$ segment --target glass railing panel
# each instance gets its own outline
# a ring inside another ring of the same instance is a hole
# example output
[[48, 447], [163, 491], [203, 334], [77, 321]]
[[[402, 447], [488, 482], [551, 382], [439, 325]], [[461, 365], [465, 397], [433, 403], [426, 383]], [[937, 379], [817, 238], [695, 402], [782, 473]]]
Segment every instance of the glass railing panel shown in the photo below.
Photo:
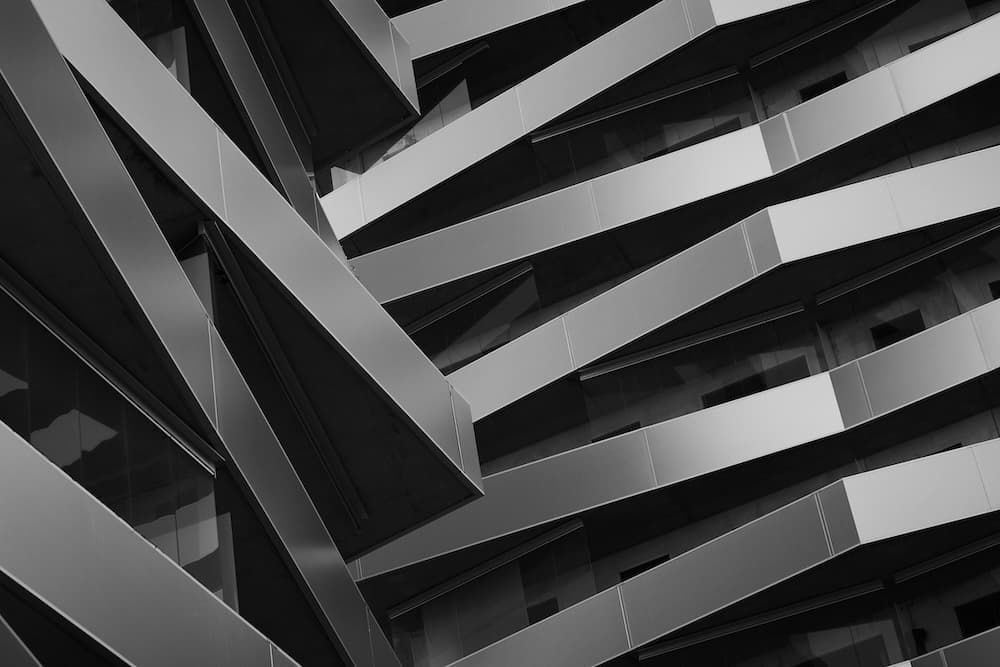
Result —
[[151, 544], [187, 570], [206, 587], [221, 596], [223, 579], [212, 475], [163, 430], [4, 293], [0, 291], [0, 420], [12, 429], [145, 537]]

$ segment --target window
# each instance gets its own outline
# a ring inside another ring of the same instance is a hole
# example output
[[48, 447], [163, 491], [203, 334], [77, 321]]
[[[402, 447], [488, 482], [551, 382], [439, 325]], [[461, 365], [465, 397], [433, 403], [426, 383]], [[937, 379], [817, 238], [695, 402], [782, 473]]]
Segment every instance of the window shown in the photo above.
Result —
[[845, 70], [804, 87], [799, 91], [802, 102], [810, 100], [847, 82], [848, 78]]
[[874, 345], [876, 350], [889, 346], [922, 331], [926, 328], [922, 315], [918, 309], [889, 320], [870, 329]]
[[955, 607], [955, 612], [962, 633], [962, 637], [966, 638], [1000, 625], [1000, 593], [994, 593]]

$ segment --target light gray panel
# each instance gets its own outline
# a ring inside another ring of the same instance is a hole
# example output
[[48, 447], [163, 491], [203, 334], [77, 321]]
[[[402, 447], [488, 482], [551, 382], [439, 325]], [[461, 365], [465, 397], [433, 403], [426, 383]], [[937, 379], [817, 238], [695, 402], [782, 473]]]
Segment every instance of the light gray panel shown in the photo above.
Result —
[[876, 178], [849, 186], [830, 190], [770, 207], [770, 218], [782, 259], [787, 262], [818, 255], [900, 233], [901, 229], [889, 190], [884, 180]]
[[479, 419], [573, 371], [574, 367], [562, 318], [547, 323], [449, 375], [448, 379], [470, 404], [474, 421]]
[[498, 266], [598, 232], [598, 225], [588, 183], [583, 183], [429, 234], [351, 260], [360, 280], [379, 301], [383, 303]]
[[59, 50], [110, 105], [164, 161], [168, 163], [203, 201], [220, 215], [223, 211], [222, 185], [217, 156], [213, 149], [216, 143], [216, 127], [182, 86], [127, 26], [104, 0], [76, 0], [68, 4], [62, 0], [32, 0]]
[[[170, 667], [180, 664], [202, 664], [238, 667], [269, 664], [268, 642], [227, 606], [4, 425], [0, 424], [0, 561], [0, 569], [68, 621], [133, 664]], [[234, 640], [242, 643], [241, 661], [234, 660], [230, 650]]]
[[362, 557], [363, 574], [368, 577], [559, 518], [569, 516], [600, 505], [653, 489], [655, 485], [643, 431], [635, 431], [614, 438], [486, 477], [484, 481], [485, 495], [428, 524], [408, 533]]
[[622, 614], [622, 609], [617, 587], [605, 591], [462, 659], [452, 664], [456, 667], [585, 667], [600, 665], [607, 660], [625, 652], [630, 648]]
[[[911, 661], [906, 661], [892, 667], [950, 667], [945, 663], [941, 652], [936, 652], [917, 658]], [[992, 667], [989, 661], [984, 662], [975, 662], [971, 664], [977, 667]], [[960, 664], [958, 667], [962, 667]]]
[[787, 121], [786, 113], [783, 113], [765, 120], [759, 125], [771, 167], [775, 173], [793, 166], [799, 162]]
[[830, 541], [832, 553], [836, 555], [859, 545], [860, 541], [849, 501], [843, 483], [840, 481], [817, 492], [817, 494]]
[[845, 478], [843, 482], [861, 542], [868, 543], [964, 519], [989, 511], [990, 507], [972, 449], [964, 448]]
[[259, 504], [310, 595], [347, 653], [358, 667], [371, 665], [371, 650], [367, 622], [367, 607], [342, 558], [293, 468], [214, 327], [212, 331], [213, 362], [218, 398], [220, 431], [232, 463], [251, 495]]
[[564, 315], [575, 363], [579, 368], [603, 356], [751, 279], [754, 275], [743, 231], [738, 225], [721, 232], [582, 304]]
[[516, 89], [520, 98], [525, 130], [530, 132], [657, 60], [688, 42], [691, 38], [682, 0], [662, 0], [650, 8], [519, 84]]
[[810, 0], [711, 0], [717, 24], [722, 25], [765, 13], [801, 4]]
[[[6, 48], [0, 54], [6, 80], [67, 185], [142, 311], [134, 314], [140, 322], [144, 317], [154, 330], [170, 360], [210, 419], [214, 409], [204, 308], [70, 70], [46, 36], [34, 13], [20, 25], [12, 17], [4, 22], [8, 27], [22, 26], [3, 35]], [[73, 48], [85, 51], [101, 62], [105, 57], [96, 53], [108, 19], [121, 20], [102, 2], [95, 17], [87, 22], [93, 24], [96, 35]], [[51, 32], [61, 32], [65, 28], [48, 26]], [[65, 14], [76, 15], [76, 3]]]
[[278, 647], [272, 644], [271, 649], [271, 660], [272, 667], [292, 667], [297, 664]]
[[696, 37], [716, 26], [715, 18], [712, 9], [711, 0], [684, 0], [686, 10], [692, 37]]
[[1000, 69], [1000, 17], [994, 16], [966, 28], [927, 47], [891, 63], [888, 68], [894, 81], [904, 110], [909, 113], [925, 107], [998, 73]]
[[371, 169], [361, 177], [361, 186], [366, 220], [370, 222], [490, 155], [525, 134], [520, 115], [516, 90], [510, 89], [454, 121], [413, 146]]
[[229, 139], [220, 134], [230, 228], [263, 263], [268, 270], [319, 324], [429, 438], [452, 463], [460, 467], [459, 446], [448, 384], [433, 365], [360, 284], [347, 268], [298, 218], [290, 207]]
[[648, 428], [647, 433], [657, 481], [661, 485], [674, 483], [778, 452], [837, 432], [842, 429], [841, 419], [828, 374], [820, 374], [671, 420]]
[[327, 217], [336, 236], [341, 239], [365, 226], [366, 222], [361, 195], [361, 179], [355, 178], [322, 197], [320, 203]]
[[227, 2], [220, 0], [192, 0], [191, 4], [200, 18], [203, 26], [210, 36], [209, 47], [215, 49], [224, 70], [236, 92], [237, 103], [241, 104], [252, 128], [260, 142], [264, 156], [271, 166], [284, 192], [301, 217], [316, 230], [317, 224], [313, 190], [292, 141]]
[[414, 108], [419, 112], [419, 98], [412, 61], [412, 56], [410, 44], [396, 28], [390, 24], [391, 34], [398, 73], [398, 83], [403, 94]]
[[640, 646], [734, 603], [828, 559], [830, 554], [815, 498], [811, 495], [620, 584], [632, 645]]
[[751, 126], [592, 180], [601, 228], [610, 229], [666, 211], [771, 176], [772, 172], [759, 127]]
[[6, 667], [43, 667], [40, 663], [7, 623], [4, 618], [0, 615], [0, 657]]
[[871, 418], [872, 415], [858, 365], [856, 361], [831, 370], [829, 374], [845, 428], [850, 428]]
[[755, 270], [755, 275], [759, 275], [779, 265], [782, 260], [771, 224], [768, 210], [764, 209], [750, 216], [741, 223], [743, 225], [752, 257]]
[[866, 74], [786, 112], [792, 137], [800, 159], [804, 161], [880, 127], [890, 123], [903, 115], [888, 68], [880, 68]]
[[993, 440], [975, 445], [972, 449], [988, 499], [990, 507], [994, 509], [1000, 509], [1000, 441]]
[[[946, 648], [941, 651], [943, 657], [939, 663], [943, 667], [994, 667], [1000, 652], [1000, 630], [992, 630]], [[933, 663], [918, 660], [914, 662], [914, 667], [935, 667]]]
[[990, 370], [1000, 367], [1000, 308], [991, 303], [972, 311], [971, 316], [987, 365]]
[[462, 468], [481, 492], [484, 487], [480, 473], [479, 457], [470, 405], [458, 392], [452, 389], [452, 399], [461, 456]]
[[986, 364], [969, 315], [962, 315], [858, 360], [863, 381], [866, 387], [873, 414], [878, 416], [972, 378], [985, 372]]
[[1000, 148], [991, 148], [895, 173], [884, 177], [896, 206], [903, 229], [912, 229], [1000, 206], [1000, 188], [996, 187], [995, 175], [1000, 172]]

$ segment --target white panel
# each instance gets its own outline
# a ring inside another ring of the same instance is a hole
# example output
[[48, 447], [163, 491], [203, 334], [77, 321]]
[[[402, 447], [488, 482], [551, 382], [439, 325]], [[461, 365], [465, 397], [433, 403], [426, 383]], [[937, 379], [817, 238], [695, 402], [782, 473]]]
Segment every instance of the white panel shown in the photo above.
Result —
[[361, 228], [366, 224], [362, 205], [360, 185], [360, 179], [354, 179], [329, 193], [321, 198], [320, 203], [337, 239], [341, 239]]
[[991, 440], [976, 445], [972, 448], [987, 495], [991, 508], [1000, 510], [1000, 440]]

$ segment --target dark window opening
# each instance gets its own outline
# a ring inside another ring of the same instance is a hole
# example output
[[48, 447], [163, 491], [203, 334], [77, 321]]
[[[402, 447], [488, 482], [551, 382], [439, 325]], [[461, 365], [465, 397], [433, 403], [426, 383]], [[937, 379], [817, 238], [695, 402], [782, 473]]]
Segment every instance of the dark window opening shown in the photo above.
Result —
[[557, 598], [550, 598], [541, 602], [528, 606], [527, 609], [528, 624], [530, 625], [540, 621], [558, 612], [559, 608]]
[[799, 92], [803, 103], [833, 89], [847, 82], [848, 78], [845, 71], [841, 71], [833, 75], [825, 78], [817, 82], [801, 88]]
[[620, 572], [620, 581], [625, 581], [670, 560], [670, 554], [665, 554], [655, 558], [645, 561], [640, 564], [624, 570]]
[[876, 350], [883, 348], [905, 339], [922, 331], [926, 328], [920, 310], [915, 310], [870, 328], [874, 345]]
[[972, 601], [955, 607], [955, 613], [964, 639], [1000, 625], [1000, 593], [993, 593]]
[[990, 290], [991, 296], [993, 300], [1000, 298], [1000, 280], [988, 283], [988, 286]]

